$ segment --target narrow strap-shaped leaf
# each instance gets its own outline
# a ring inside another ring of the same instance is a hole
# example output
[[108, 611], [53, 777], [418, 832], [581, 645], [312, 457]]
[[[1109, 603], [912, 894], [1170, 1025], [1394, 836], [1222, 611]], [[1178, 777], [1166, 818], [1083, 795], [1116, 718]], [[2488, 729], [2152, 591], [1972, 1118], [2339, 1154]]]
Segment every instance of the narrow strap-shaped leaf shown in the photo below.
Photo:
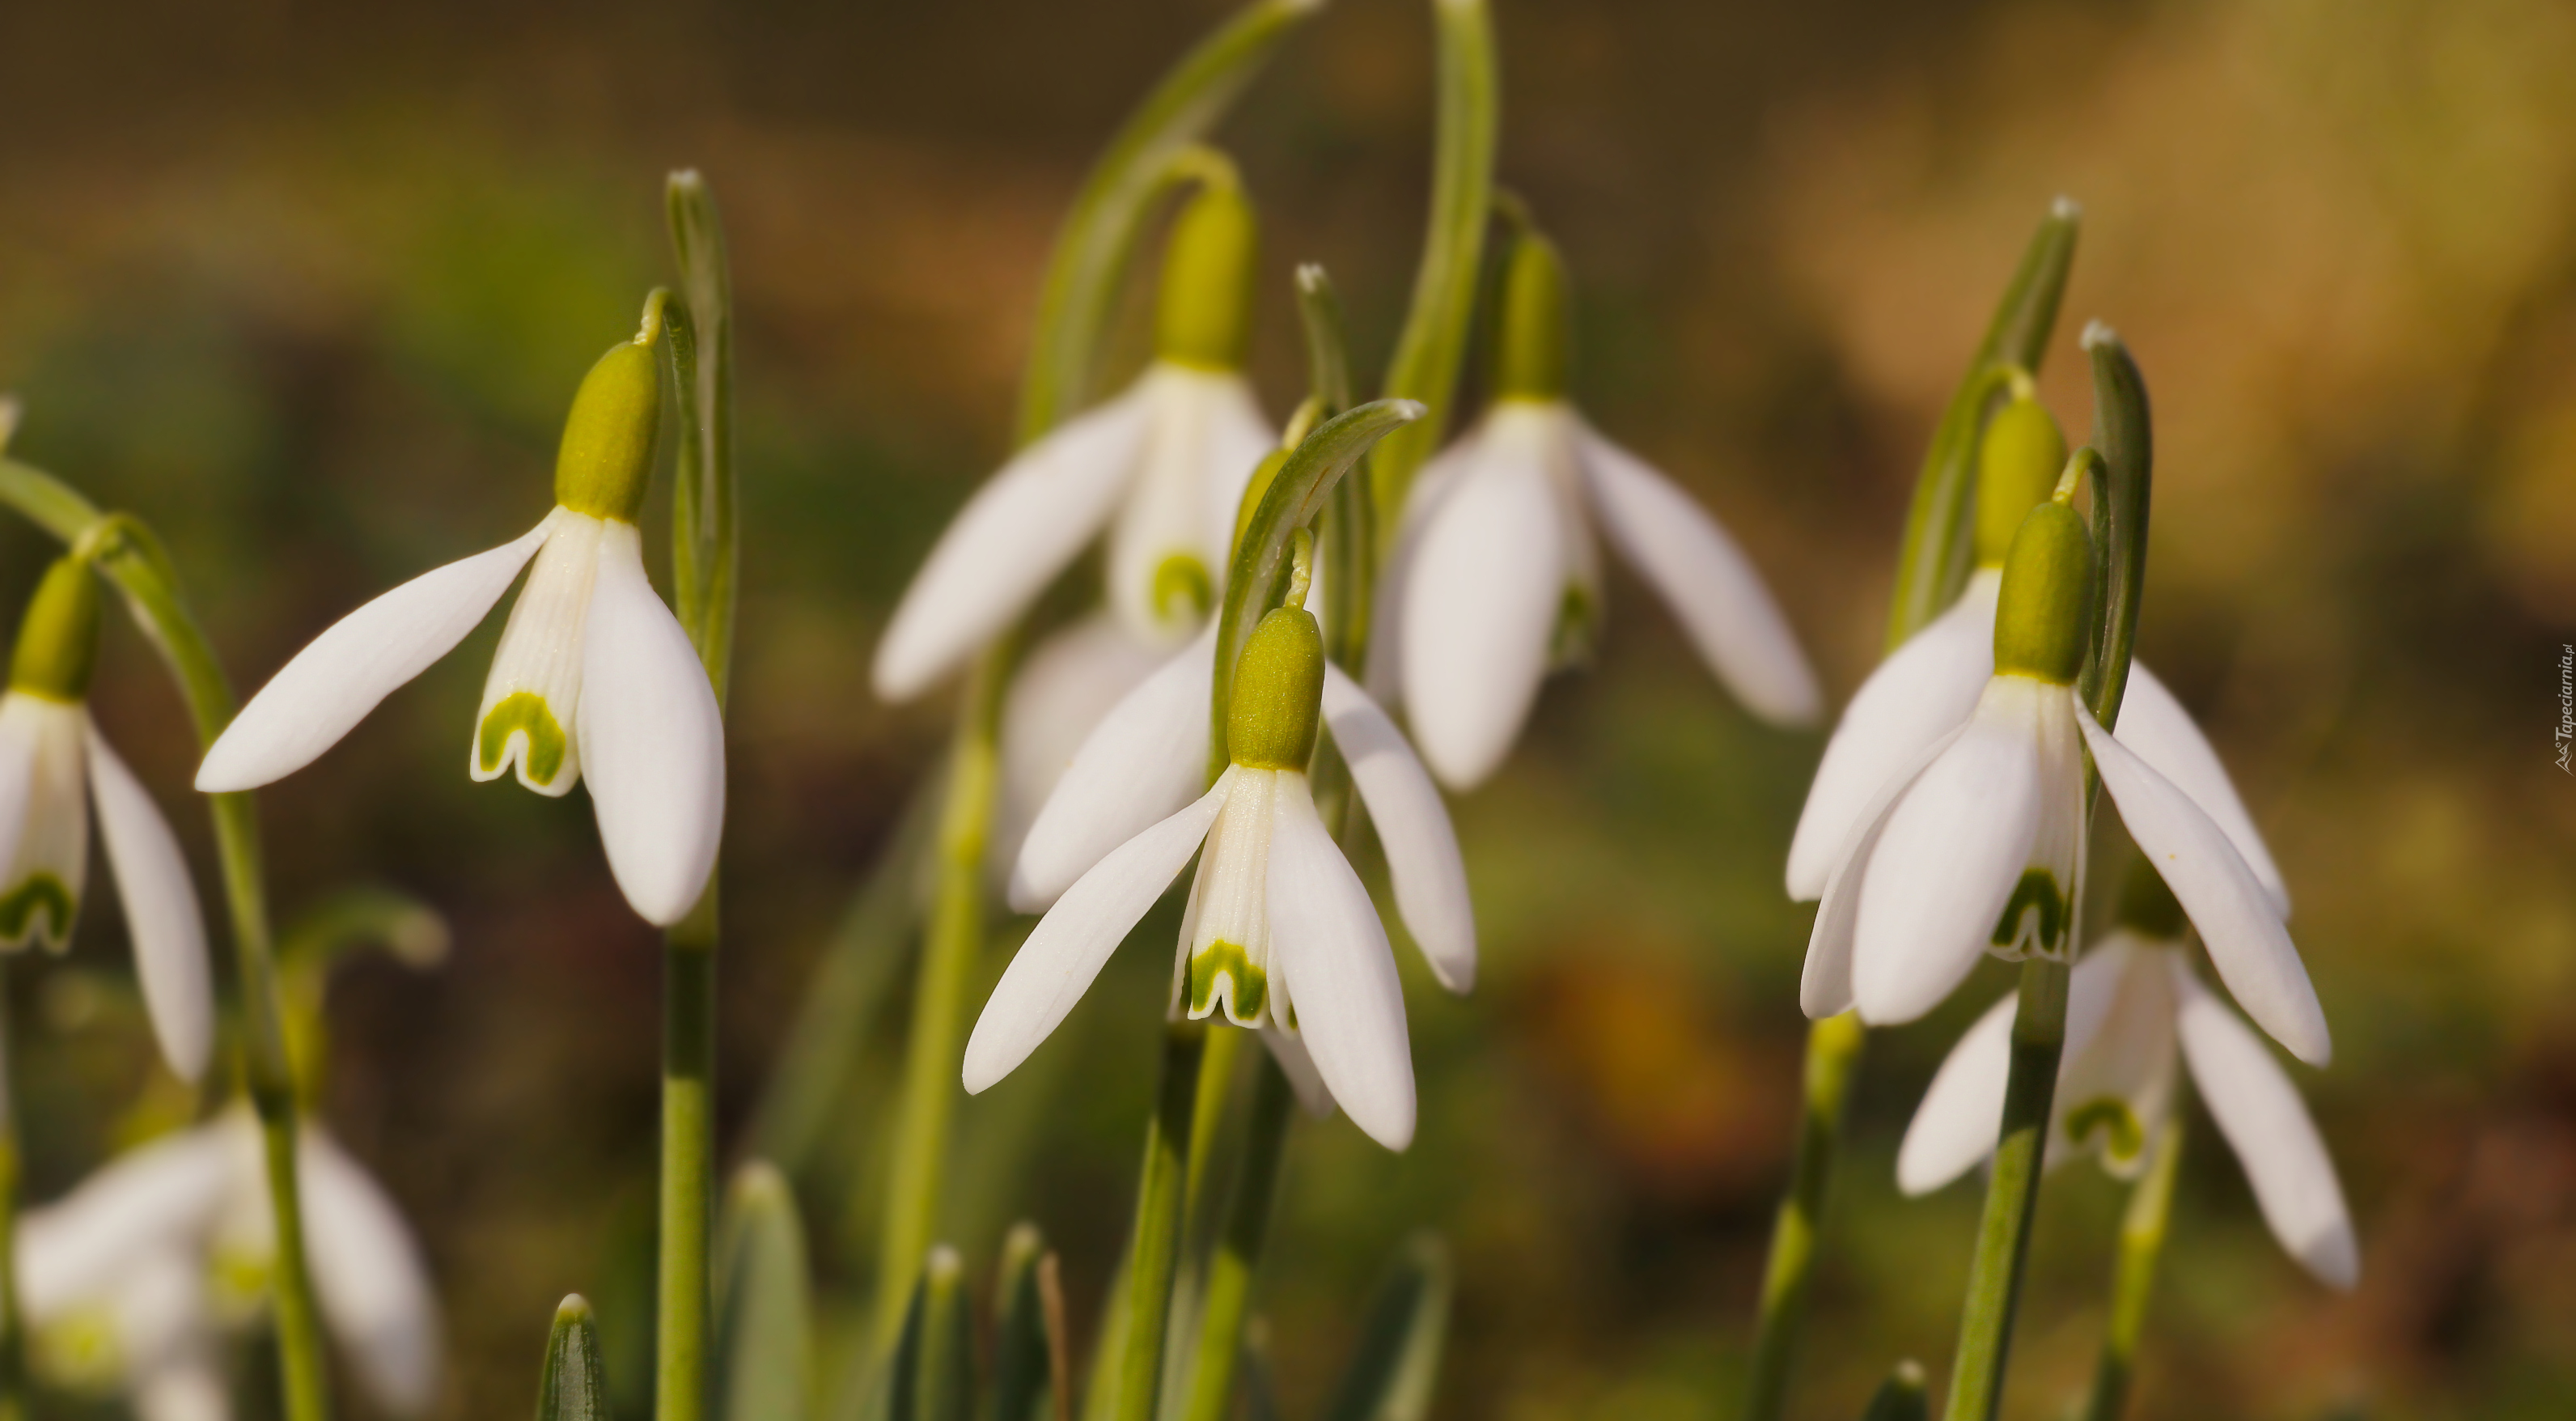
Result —
[[720, 1228], [717, 1379], [718, 1421], [806, 1421], [813, 1415], [813, 1347], [805, 1231], [790, 1184], [776, 1166], [756, 1159], [738, 1170], [727, 1196]]
[[1900, 551], [1886, 640], [1888, 650], [1900, 645], [1955, 600], [1971, 571], [1976, 454], [1989, 407], [2004, 386], [2008, 368], [2037, 373], [2055, 322], [2072, 262], [2081, 209], [2061, 197], [2036, 232], [1936, 429], [1917, 480]]
[[2096, 321], [2085, 331], [2083, 345], [2091, 358], [2095, 393], [2095, 428], [2092, 441], [2107, 468], [2107, 477], [2095, 488], [2092, 503], [2099, 596], [2094, 600], [2098, 622], [2093, 658], [2080, 679], [2079, 694], [2103, 727], [2115, 727], [2129, 674], [2143, 589], [2151, 492], [2153, 452], [2150, 412], [2142, 375], [2123, 342], [2111, 329]]
[[1377, 521], [1382, 539], [1391, 537], [1415, 474], [1440, 442], [1456, 395], [1480, 277], [1485, 238], [1494, 202], [1493, 171], [1499, 132], [1499, 74], [1491, 17], [1484, 0], [1434, 0], [1437, 79], [1434, 164], [1428, 225], [1407, 319], [1400, 333], [1383, 389], [1386, 397], [1421, 401], [1428, 414], [1416, 427], [1389, 438], [1373, 460]]
[[1081, 408], [1090, 396], [1094, 367], [1138, 228], [1176, 155], [1210, 131], [1295, 25], [1317, 7], [1317, 0], [1254, 0], [1180, 60], [1139, 106], [1097, 160], [1059, 230], [1042, 291], [1035, 336], [1021, 394], [1018, 429], [1024, 444]]
[[1423, 406], [1410, 400], [1378, 400], [1340, 414], [1312, 431], [1280, 468], [1267, 487], [1236, 548], [1219, 621], [1214, 663], [1210, 779], [1222, 772], [1225, 763], [1226, 721], [1235, 662], [1258, 620], [1278, 602], [1278, 590], [1288, 570], [1292, 537], [1321, 512], [1335, 485], [1388, 433], [1423, 416]]
[[866, 1416], [868, 1421], [967, 1421], [972, 1409], [973, 1365], [962, 1263], [955, 1249], [943, 1244], [930, 1248], [904, 1316], [903, 1326]]
[[1362, 1327], [1358, 1346], [1327, 1415], [1330, 1421], [1420, 1421], [1428, 1415], [1439, 1372], [1450, 1312], [1453, 1282], [1448, 1252], [1437, 1236], [1425, 1232], [1408, 1241], [1392, 1276], [1381, 1288]]
[[537, 1412], [538, 1421], [608, 1421], [610, 1414], [597, 1332], [591, 1306], [579, 1293], [568, 1295], [558, 1307], [551, 1329], [542, 1370]]
[[720, 704], [727, 698], [736, 595], [736, 479], [732, 432], [733, 330], [729, 261], [723, 227], [712, 193], [694, 169], [671, 173], [665, 186], [669, 223], [688, 321], [672, 347], [679, 406], [678, 452], [673, 505], [674, 590], [678, 616], [706, 666]]
[[1013, 1226], [1005, 1238], [995, 1302], [997, 1325], [991, 1374], [992, 1384], [984, 1415], [988, 1421], [1035, 1421], [1053, 1412], [1058, 1388], [1056, 1358], [1060, 1348], [1044, 1285], [1049, 1259], [1042, 1234], [1034, 1224], [1024, 1221]]
[[1928, 1404], [1925, 1377], [1920, 1365], [1909, 1359], [1899, 1363], [1874, 1394], [1862, 1415], [1862, 1421], [1928, 1421]]

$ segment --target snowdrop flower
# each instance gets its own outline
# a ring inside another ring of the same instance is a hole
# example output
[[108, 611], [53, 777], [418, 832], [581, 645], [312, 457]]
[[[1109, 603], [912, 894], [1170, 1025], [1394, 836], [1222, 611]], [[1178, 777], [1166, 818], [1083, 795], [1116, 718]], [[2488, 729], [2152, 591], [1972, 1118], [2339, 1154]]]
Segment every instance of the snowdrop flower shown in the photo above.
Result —
[[1422, 755], [1444, 784], [1463, 791], [1480, 783], [1498, 766], [1519, 734], [1548, 670], [1577, 658], [1589, 643], [1603, 597], [1594, 525], [1668, 603], [1701, 655], [1752, 712], [1776, 723], [1805, 723], [1820, 710], [1816, 682], [1789, 628], [1744, 552], [1714, 520], [1667, 478], [1593, 429], [1565, 397], [1567, 297], [1562, 267], [1551, 243], [1533, 234], [1518, 240], [1508, 268], [1494, 403], [1474, 427], [1421, 471], [1410, 493], [1371, 658], [1370, 685], [1404, 707]]
[[[1174, 784], [1185, 758], [1197, 774], [1206, 766], [1210, 652], [1196, 647], [1156, 673], [1093, 734], [1040, 818], [1068, 838], [1125, 837], [1074, 877], [1013, 959], [979, 1019], [965, 1051], [964, 1085], [978, 1093], [1008, 1074], [1063, 1020], [1118, 944], [1196, 853], [1200, 859], [1178, 945], [1172, 1011], [1260, 1029], [1296, 1077], [1310, 1058], [1315, 1078], [1363, 1130], [1392, 1150], [1409, 1144], [1416, 1112], [1404, 1007], [1387, 936], [1366, 890], [1317, 816], [1306, 774], [1320, 723], [1329, 724], [1387, 850], [1400, 910], [1444, 984], [1462, 991], [1473, 981], [1474, 945], [1462, 866], [1437, 792], [1381, 710], [1324, 658], [1315, 618], [1293, 602], [1264, 616], [1239, 660], [1227, 728], [1228, 767], [1212, 787], [1173, 810], [1130, 793], [1093, 796], [1103, 786], [1125, 791], [1139, 778]], [[1192, 703], [1179, 678], [1197, 677], [1195, 726], [1156, 713]]]
[[[1981, 448], [1975, 531], [1976, 567], [1958, 601], [1884, 660], [1853, 697], [1825, 750], [1794, 834], [1786, 869], [1789, 894], [1800, 902], [1821, 897], [1866, 808], [1884, 785], [1972, 715], [1993, 676], [1996, 610], [2004, 559], [2027, 511], [2048, 497], [2068, 458], [2064, 439], [2045, 408], [2024, 388], [1990, 422]], [[2144, 665], [2133, 661], [2115, 731], [2121, 742], [2188, 795], [2223, 828], [2284, 917], [2290, 905], [2284, 882], [2214, 751], [2179, 701]]]
[[2087, 750], [2132, 836], [2198, 927], [2224, 982], [2253, 1018], [2303, 1060], [2322, 1065], [2331, 1053], [2326, 1023], [2276, 903], [2227, 832], [2185, 791], [2100, 727], [2077, 697], [2074, 684], [2086, 654], [2093, 553], [2083, 522], [2066, 504], [2050, 501], [2029, 512], [2007, 555], [1993, 637], [1995, 669], [1969, 718], [1889, 777], [1866, 807], [1824, 892], [1807, 957], [1801, 1004], [1815, 1018], [1853, 1008], [1872, 1025], [1911, 1022], [1945, 999], [1987, 951], [2011, 961], [2034, 955], [2067, 960], [2087, 823], [2084, 765]]
[[1203, 187], [1178, 218], [1166, 252], [1154, 360], [1127, 390], [1060, 426], [1022, 450], [974, 495], [939, 540], [895, 611], [876, 651], [872, 677], [881, 697], [908, 700], [951, 672], [1014, 621], [1105, 528], [1108, 533], [1106, 576], [1109, 607], [1131, 637], [1165, 650], [1185, 640], [1221, 594], [1238, 502], [1254, 466], [1277, 442], [1243, 373], [1257, 244], [1255, 216], [1240, 189], [1222, 181]]
[[20, 950], [35, 942], [56, 953], [66, 948], [85, 889], [90, 809], [93, 803], [126, 920], [140, 985], [162, 1055], [175, 1072], [192, 1083], [204, 1072], [213, 1042], [213, 1007], [203, 918], [181, 847], [155, 802], [103, 737], [85, 706], [98, 641], [99, 601], [95, 575], [85, 559], [65, 556], [48, 569], [27, 611], [11, 661], [8, 689], [0, 698], [0, 948]]
[[[2284, 1248], [2321, 1282], [2346, 1290], [2357, 1282], [2358, 1256], [2349, 1216], [2331, 1159], [2293, 1083], [2252, 1031], [2200, 984], [2184, 950], [2183, 912], [2152, 872], [2141, 872], [2156, 904], [2149, 913], [2124, 911], [2125, 922], [2072, 969], [2066, 1031], [2047, 1146], [2049, 1165], [2089, 1153], [2118, 1177], [2133, 1178], [2146, 1166], [2150, 1143], [2172, 1111], [2177, 1053], [2246, 1173], [2265, 1220]], [[1943, 1063], [1908, 1130], [1898, 1159], [1898, 1183], [1911, 1196], [1937, 1189], [1989, 1156], [1999, 1133], [2017, 1001], [2009, 995], [1976, 1023]]]
[[1168, 649], [1155, 647], [1130, 636], [1111, 613], [1089, 615], [1048, 636], [1029, 652], [1012, 677], [1002, 705], [999, 732], [1001, 796], [993, 833], [993, 861], [1006, 874], [1031, 824], [1089, 734], [1127, 694], [1172, 656]]
[[657, 926], [674, 924], [697, 903], [712, 869], [720, 840], [725, 794], [722, 725], [712, 686], [688, 638], [645, 576], [636, 518], [648, 487], [659, 415], [658, 308], [652, 308], [639, 335], [607, 352], [585, 377], [569, 415], [557, 466], [555, 509], [515, 542], [437, 569], [378, 597], [321, 634], [254, 697], [208, 751], [195, 783], [204, 792], [254, 789], [302, 768], [342, 738], [385, 697], [451, 650], [481, 622], [525, 567], [534, 566], [507, 622], [483, 693], [467, 767], [478, 782], [513, 772], [529, 790], [560, 797], [586, 777], [610, 869], [632, 908]]
[[[40, 1370], [68, 1385], [129, 1391], [145, 1421], [226, 1421], [228, 1400], [216, 1346], [220, 1324], [244, 1318], [244, 1285], [264, 1294], [274, 1252], [259, 1130], [247, 1109], [238, 1108], [205, 1125], [162, 1138], [115, 1159], [59, 1200], [26, 1212], [16, 1239], [17, 1284]], [[298, 1148], [309, 1262], [324, 1321], [352, 1361], [358, 1379], [378, 1405], [399, 1416], [423, 1415], [435, 1399], [440, 1365], [439, 1315], [416, 1244], [384, 1190], [318, 1126], [305, 1128]]]

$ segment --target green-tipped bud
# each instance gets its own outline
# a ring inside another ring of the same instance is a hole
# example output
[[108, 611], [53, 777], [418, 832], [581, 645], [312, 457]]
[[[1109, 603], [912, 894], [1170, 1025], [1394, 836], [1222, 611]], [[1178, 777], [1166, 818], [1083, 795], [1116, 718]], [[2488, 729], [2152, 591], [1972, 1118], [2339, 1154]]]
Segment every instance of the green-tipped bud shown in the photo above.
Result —
[[1248, 640], [1237, 664], [1228, 711], [1228, 753], [1233, 764], [1254, 769], [1305, 771], [1316, 742], [1324, 664], [1321, 634], [1315, 618], [1300, 607], [1280, 607], [1267, 612]]
[[1247, 356], [1260, 239], [1256, 214], [1238, 184], [1216, 181], [1203, 185], [1175, 219], [1165, 252], [1157, 322], [1156, 354], [1162, 359], [1202, 370], [1240, 371]]
[[597, 517], [634, 523], [649, 486], [660, 415], [661, 393], [658, 359], [661, 330], [658, 307], [649, 313], [642, 333], [610, 349], [588, 372], [575, 396], [560, 446], [556, 479], [556, 501], [565, 508]]
[[555, 1316], [541, 1377], [538, 1421], [606, 1421], [609, 1411], [602, 1363], [591, 1305], [578, 1293], [565, 1297]]
[[1862, 1421], [1924, 1421], [1929, 1414], [1926, 1378], [1920, 1364], [1908, 1359], [1899, 1363], [1872, 1398], [1863, 1414]]
[[2050, 500], [2029, 511], [2013, 539], [2005, 561], [1994, 638], [1996, 670], [2023, 674], [2056, 684], [2073, 684], [2082, 668], [2088, 642], [2094, 554], [2083, 520], [2068, 506]]
[[94, 571], [85, 560], [69, 556], [57, 559], [43, 577], [25, 613], [11, 662], [10, 689], [68, 703], [85, 701], [95, 664], [99, 622], [99, 600]]
[[2151, 861], [2142, 855], [2132, 861], [2121, 888], [2115, 915], [2116, 923], [2148, 937], [2165, 940], [2180, 940], [2186, 931], [2188, 916]]
[[1552, 400], [1564, 397], [1570, 360], [1570, 307], [1563, 262], [1551, 241], [1536, 232], [1524, 232], [1514, 244], [1504, 277], [1495, 370], [1495, 388], [1498, 398]]
[[1980, 567], [2001, 566], [2029, 509], [2049, 498], [2069, 458], [2064, 436], [2045, 406], [2025, 393], [2015, 396], [1987, 425], [1980, 450], [1976, 514], [1976, 561]]

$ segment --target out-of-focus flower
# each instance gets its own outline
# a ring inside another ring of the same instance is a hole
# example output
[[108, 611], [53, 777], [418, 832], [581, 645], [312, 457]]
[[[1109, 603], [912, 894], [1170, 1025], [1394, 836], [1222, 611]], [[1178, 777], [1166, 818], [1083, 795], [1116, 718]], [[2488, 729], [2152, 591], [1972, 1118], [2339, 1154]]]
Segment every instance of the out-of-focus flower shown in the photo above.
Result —
[[[1228, 727], [1229, 767], [1202, 796], [1134, 831], [1075, 877], [1023, 945], [980, 1016], [965, 1053], [965, 1087], [979, 1093], [1012, 1070], [1063, 1020], [1118, 944], [1192, 858], [1201, 856], [1177, 950], [1172, 1011], [1261, 1029], [1295, 1074], [1309, 1057], [1321, 1084], [1364, 1131], [1393, 1150], [1410, 1143], [1416, 1110], [1403, 1004], [1388, 938], [1366, 890], [1317, 815], [1306, 773], [1321, 722], [1330, 724], [1387, 850], [1402, 912], [1444, 984], [1461, 991], [1472, 981], [1474, 944], [1462, 866], [1437, 793], [1381, 711], [1325, 661], [1313, 615], [1294, 605], [1269, 612], [1248, 641], [1238, 667]], [[1094, 748], [1135, 768], [1192, 754], [1205, 766], [1209, 653], [1198, 649], [1177, 658], [1135, 694], [1186, 701], [1161, 683], [1195, 672], [1201, 717], [1196, 727], [1169, 726], [1152, 742], [1115, 711], [1079, 757], [1045, 813], [1086, 839], [1109, 833], [1081, 800]], [[1137, 802], [1124, 796], [1107, 812], [1124, 822]]]
[[1565, 398], [1567, 297], [1562, 267], [1551, 244], [1532, 233], [1519, 238], [1508, 271], [1494, 403], [1472, 429], [1423, 469], [1410, 492], [1371, 655], [1370, 685], [1403, 707], [1423, 756], [1444, 783], [1461, 791], [1479, 784], [1500, 764], [1521, 731], [1545, 674], [1588, 648], [1603, 596], [1594, 525], [1665, 599], [1705, 660], [1753, 713], [1778, 723], [1805, 723], [1820, 710], [1816, 682], [1791, 632], [1750, 561], [1720, 526], [1662, 474], [1594, 430]]
[[[2357, 1282], [2358, 1256], [2350, 1219], [2331, 1159], [2296, 1087], [2257, 1037], [2199, 983], [2184, 949], [2182, 911], [2150, 871], [2142, 873], [2162, 907], [2151, 924], [2133, 914], [2073, 968], [2065, 1036], [2047, 1145], [2048, 1165], [2090, 1153], [2115, 1175], [2132, 1178], [2146, 1166], [2150, 1146], [2172, 1110], [2177, 1052], [2246, 1173], [2264, 1217], [2281, 1245], [2318, 1279], [2343, 1290]], [[1998, 1141], [2017, 1001], [2009, 995], [1976, 1023], [1944, 1061], [1907, 1131], [1898, 1161], [1899, 1186], [1916, 1196], [1937, 1189], [1988, 1157]]]
[[611, 871], [634, 911], [659, 926], [675, 923], [698, 902], [720, 843], [726, 791], [721, 715], [698, 654], [645, 575], [636, 518], [648, 486], [659, 414], [658, 321], [649, 315], [643, 332], [602, 356], [576, 394], [558, 461], [555, 509], [517, 541], [437, 569], [382, 595], [334, 625], [288, 663], [248, 704], [208, 751], [195, 783], [207, 793], [254, 789], [303, 767], [337, 742], [386, 696], [454, 648], [488, 613], [533, 558], [534, 566], [508, 620], [485, 687], [468, 767], [478, 782], [512, 771], [526, 788], [559, 797], [586, 776]]
[[1062, 628], [1032, 649], [1013, 676], [1002, 707], [999, 739], [1001, 794], [993, 835], [992, 861], [1006, 873], [1017, 858], [1028, 829], [1085, 740], [1117, 704], [1172, 654], [1131, 636], [1111, 614], [1095, 613]]
[[2089, 751], [2131, 834], [2180, 899], [2230, 990], [2256, 1021], [2304, 1060], [2321, 1065], [2331, 1053], [2326, 1023], [2277, 905], [2232, 839], [2190, 795], [2101, 728], [2074, 693], [2085, 651], [2093, 552], [2080, 517], [2054, 501], [2030, 512], [2007, 555], [1993, 639], [1994, 671], [1969, 718], [1884, 782], [1862, 814], [1824, 891], [1807, 958], [1801, 1005], [1817, 1018], [1853, 1008], [1874, 1025], [1912, 1021], [1939, 1003], [1972, 969], [1980, 954], [2067, 957], [2086, 823], [2083, 749]]
[[950, 672], [1009, 625], [1104, 529], [1108, 529], [1107, 600], [1121, 627], [1147, 645], [1165, 649], [1185, 639], [1220, 596], [1240, 498], [1256, 464], [1277, 442], [1243, 373], [1257, 245], [1256, 219], [1239, 187], [1212, 182], [1182, 211], [1166, 252], [1154, 360], [1129, 388], [1028, 445], [978, 490], [942, 536], [899, 604], [876, 649], [875, 688], [888, 700], [910, 699]]
[[[2025, 392], [2006, 405], [1989, 425], [1981, 451], [1975, 542], [1977, 566], [1960, 598], [1882, 662], [1857, 692], [1834, 731], [1813, 780], [1788, 855], [1787, 883], [1793, 900], [1819, 899], [1871, 801], [1889, 781], [1971, 717], [1994, 675], [1995, 619], [2004, 558], [2026, 512], [2048, 496], [2068, 457], [2063, 437], [2045, 408]], [[2227, 833], [2285, 917], [2289, 904], [2285, 883], [2216, 755], [2179, 701], [2144, 665], [2133, 661], [2116, 728], [2119, 739], [2165, 778], [2180, 786]]]
[[85, 560], [67, 556], [50, 567], [24, 617], [0, 708], [0, 904], [0, 946], [15, 950], [36, 942], [56, 953], [66, 948], [85, 888], [90, 805], [96, 806], [101, 838], [114, 871], [142, 991], [163, 1057], [181, 1077], [194, 1082], [206, 1067], [213, 1039], [213, 1007], [203, 918], [183, 852], [156, 803], [104, 739], [85, 705], [97, 644], [99, 612], [95, 575]]
[[[146, 1421], [222, 1421], [230, 1413], [217, 1348], [223, 1324], [249, 1320], [266, 1296], [275, 1247], [258, 1125], [244, 1107], [207, 1124], [159, 1139], [115, 1159], [57, 1201], [27, 1211], [17, 1231], [17, 1283], [39, 1372], [68, 1387], [128, 1393]], [[422, 1415], [436, 1398], [441, 1348], [437, 1306], [415, 1242], [384, 1190], [318, 1126], [304, 1128], [298, 1150], [308, 1262], [324, 1320], [374, 1402], [398, 1416]]]

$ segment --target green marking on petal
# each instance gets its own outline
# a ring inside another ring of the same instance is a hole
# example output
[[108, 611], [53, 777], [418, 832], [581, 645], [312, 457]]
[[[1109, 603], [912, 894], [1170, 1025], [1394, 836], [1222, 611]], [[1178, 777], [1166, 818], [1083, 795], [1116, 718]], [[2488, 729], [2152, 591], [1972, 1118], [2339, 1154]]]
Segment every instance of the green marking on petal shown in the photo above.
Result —
[[2069, 917], [2067, 900], [2048, 869], [2027, 867], [2004, 908], [1990, 939], [1993, 946], [2009, 948], [2021, 938], [2020, 926], [2025, 914], [2033, 911], [2039, 916], [2036, 928], [2036, 950], [2046, 955], [2059, 949]]
[[533, 692], [523, 691], [506, 696], [485, 716], [478, 731], [477, 754], [479, 767], [487, 774], [498, 773], [513, 733], [525, 732], [527, 739], [520, 763], [525, 776], [536, 785], [550, 785], [563, 768], [568, 739], [544, 698]]
[[1593, 648], [1600, 606], [1590, 589], [1579, 582], [1569, 581], [1563, 591], [1550, 639], [1549, 661], [1552, 668], [1568, 668], [1587, 661]]
[[1150, 591], [1151, 604], [1157, 615], [1169, 618], [1180, 616], [1194, 619], [1205, 614], [1214, 605], [1214, 589], [1209, 571], [1201, 560], [1191, 554], [1174, 554], [1164, 559], [1154, 573]]
[[0, 941], [22, 946], [30, 940], [36, 916], [41, 913], [48, 917], [47, 927], [34, 935], [51, 948], [58, 948], [66, 942], [77, 907], [77, 900], [56, 874], [39, 871], [0, 898]]
[[1221, 994], [1227, 1019], [1238, 1026], [1258, 1026], [1263, 1019], [1267, 1001], [1266, 972], [1252, 963], [1245, 948], [1220, 939], [1192, 954], [1188, 970], [1189, 1016], [1195, 1020], [1211, 1015]]
[[2125, 1101], [2115, 1096], [2104, 1096], [2086, 1102], [2070, 1110], [2066, 1118], [2065, 1129], [2071, 1143], [2083, 1147], [2098, 1133], [2111, 1160], [2121, 1166], [2134, 1162], [2143, 1150], [2146, 1136], [2143, 1124]]

